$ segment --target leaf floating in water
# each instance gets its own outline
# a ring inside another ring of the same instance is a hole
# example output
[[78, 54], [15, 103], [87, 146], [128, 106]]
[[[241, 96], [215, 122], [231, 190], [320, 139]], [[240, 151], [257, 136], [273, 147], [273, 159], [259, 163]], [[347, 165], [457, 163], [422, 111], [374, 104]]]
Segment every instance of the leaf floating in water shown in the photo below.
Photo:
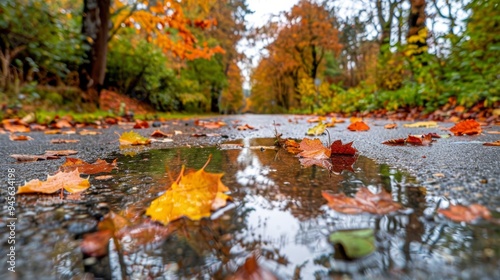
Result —
[[337, 140], [333, 142], [330, 147], [332, 157], [334, 155], [355, 155], [357, 151], [354, 147], [352, 147], [353, 142], [345, 143], [347, 144], [342, 144], [342, 142], [341, 140]]
[[19, 187], [17, 194], [30, 193], [44, 193], [49, 194], [54, 193], [62, 189], [64, 189], [70, 193], [74, 193], [83, 191], [90, 187], [89, 179], [82, 179], [78, 170], [75, 170], [70, 172], [59, 172], [52, 176], [49, 175], [46, 181], [41, 181], [37, 179], [32, 180], [27, 183], [23, 186]]
[[86, 162], [80, 159], [67, 157], [65, 163], [60, 166], [60, 170], [65, 172], [72, 171], [78, 169], [79, 173], [86, 174], [108, 173], [117, 167], [116, 159], [111, 163], [107, 163], [105, 160], [99, 159], [92, 164]]
[[473, 204], [469, 206], [457, 205], [451, 205], [446, 209], [439, 209], [438, 212], [443, 215], [447, 218], [456, 222], [462, 222], [471, 223], [476, 220], [480, 218], [487, 219], [485, 220], [491, 219], [491, 214], [489, 210], [485, 207], [481, 205], [477, 204]]
[[329, 158], [331, 154], [331, 150], [325, 147], [320, 140], [316, 138], [314, 139], [304, 138], [300, 143], [300, 149], [303, 151], [298, 154], [298, 156], [305, 158], [321, 159], [325, 159]]
[[346, 214], [358, 214], [366, 212], [369, 213], [383, 215], [402, 209], [401, 204], [393, 201], [391, 195], [382, 189], [380, 193], [375, 194], [365, 187], [361, 187], [354, 198], [348, 197], [344, 194], [333, 194], [323, 191], [322, 192], [323, 197], [328, 201], [328, 205], [334, 210]]
[[339, 231], [332, 233], [329, 237], [329, 241], [333, 243], [336, 247], [335, 256], [338, 256], [342, 258], [353, 259], [361, 258], [370, 254], [375, 251], [375, 238], [373, 229], [358, 229], [356, 230], [345, 230]]
[[238, 268], [236, 272], [232, 275], [224, 279], [226, 280], [277, 280], [278, 278], [270, 272], [259, 265], [255, 256], [253, 255], [248, 257], [243, 265]]

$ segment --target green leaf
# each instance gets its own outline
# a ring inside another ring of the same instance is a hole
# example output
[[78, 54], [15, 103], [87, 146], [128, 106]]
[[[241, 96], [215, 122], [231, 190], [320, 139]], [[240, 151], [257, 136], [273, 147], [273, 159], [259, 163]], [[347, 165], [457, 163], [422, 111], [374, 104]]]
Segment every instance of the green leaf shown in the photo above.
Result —
[[327, 125], [320, 121], [317, 125], [309, 129], [308, 128], [307, 135], [315, 136], [323, 134], [325, 132]]
[[352, 259], [360, 258], [370, 254], [375, 250], [375, 244], [374, 229], [358, 229], [356, 230], [346, 230], [338, 231], [333, 233], [329, 236], [329, 240], [335, 245], [339, 245], [338, 247], [342, 248], [347, 258]]

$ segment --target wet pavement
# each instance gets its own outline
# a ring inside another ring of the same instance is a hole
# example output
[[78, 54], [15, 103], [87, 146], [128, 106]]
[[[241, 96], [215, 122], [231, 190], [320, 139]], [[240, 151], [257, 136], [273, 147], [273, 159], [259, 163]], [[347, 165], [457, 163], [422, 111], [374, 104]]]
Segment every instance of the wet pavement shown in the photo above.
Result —
[[[234, 272], [250, 254], [257, 255], [260, 264], [281, 279], [328, 279], [344, 276], [356, 279], [440, 279], [448, 277], [462, 279], [500, 279], [500, 225], [484, 220], [472, 225], [452, 222], [435, 213], [436, 208], [458, 203], [463, 204], [479, 203], [488, 207], [496, 219], [500, 210], [500, 148], [481, 145], [499, 139], [500, 135], [484, 133], [478, 136], [452, 137], [438, 140], [428, 147], [394, 147], [380, 144], [385, 140], [432, 132], [447, 134], [441, 128], [398, 128], [390, 131], [383, 128], [385, 120], [366, 120], [371, 128], [369, 132], [349, 132], [345, 123], [329, 129], [331, 140], [353, 141], [360, 155], [352, 167], [354, 172], [344, 171], [340, 174], [331, 174], [319, 167], [302, 168], [296, 157], [281, 150], [253, 149], [248, 147], [272, 145], [276, 131], [286, 138], [302, 139], [310, 126], [306, 117], [291, 116], [244, 115], [223, 118], [228, 126], [218, 129], [208, 129], [195, 126], [192, 120], [169, 121], [160, 129], [166, 132], [183, 131], [170, 142], [120, 149], [117, 135], [131, 128], [116, 126], [101, 131], [101, 135], [46, 135], [41, 132], [27, 133], [36, 140], [25, 142], [13, 142], [5, 135], [0, 135], [1, 150], [2, 206], [0, 234], [2, 260], [9, 253], [5, 186], [8, 178], [8, 169], [14, 169], [16, 186], [34, 178], [43, 179], [57, 170], [63, 159], [16, 164], [9, 154], [41, 154], [46, 150], [72, 149], [80, 152], [75, 156], [92, 163], [98, 158], [117, 159], [119, 169], [112, 172], [113, 180], [99, 181], [91, 176], [91, 187], [81, 197], [62, 200], [56, 195], [17, 195], [16, 218], [16, 274], [9, 272], [7, 262], [1, 261], [0, 279], [91, 279], [95, 278], [166, 279], [221, 279]], [[211, 153], [213, 158], [205, 171], [224, 172], [223, 183], [230, 188], [234, 202], [213, 214], [211, 218], [195, 222], [184, 219], [176, 222], [180, 228], [165, 240], [142, 247], [121, 255], [112, 249], [107, 257], [97, 259], [83, 256], [79, 247], [84, 234], [96, 230], [98, 220], [110, 210], [117, 212], [132, 208], [142, 211], [172, 182], [164, 168], [177, 175], [183, 165], [196, 170], [201, 168]], [[321, 195], [322, 190], [353, 195], [362, 185], [374, 191], [384, 189], [406, 208], [390, 215], [345, 215], [329, 209]], [[329, 234], [343, 230], [369, 228], [375, 229], [376, 252], [357, 260], [346, 260], [328, 241]], [[221, 149], [216, 146], [229, 141], [243, 143], [246, 149]], [[50, 144], [50, 138], [81, 139], [77, 144]], [[254, 126], [256, 130], [237, 131], [234, 120]], [[218, 133], [224, 136], [208, 137], [190, 137], [194, 133]], [[146, 137], [155, 129], [135, 130]], [[484, 127], [483, 131], [500, 131], [500, 126]], [[327, 134], [319, 137], [325, 144], [329, 141]], [[452, 123], [439, 123], [443, 127], [451, 127]]]

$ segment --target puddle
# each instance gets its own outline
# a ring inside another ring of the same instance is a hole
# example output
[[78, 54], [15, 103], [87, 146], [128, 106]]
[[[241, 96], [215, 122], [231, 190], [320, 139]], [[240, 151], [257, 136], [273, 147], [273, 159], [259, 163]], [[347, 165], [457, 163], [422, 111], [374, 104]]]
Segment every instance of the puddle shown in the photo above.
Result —
[[[258, 256], [259, 264], [282, 279], [328, 279], [347, 274], [353, 278], [413, 278], [443, 277], [468, 278], [472, 275], [492, 276], [498, 273], [500, 249], [500, 228], [489, 225], [462, 225], [435, 218], [433, 212], [439, 199], [433, 197], [415, 183], [415, 179], [405, 173], [377, 163], [360, 155], [351, 167], [355, 172], [344, 171], [340, 174], [332, 174], [320, 167], [301, 168], [298, 158], [282, 150], [244, 148], [224, 149], [210, 148], [182, 148], [146, 151], [133, 156], [116, 154], [119, 170], [114, 172], [114, 179], [109, 181], [93, 181], [86, 197], [107, 202], [112, 210], [116, 212], [129, 208], [145, 211], [151, 201], [161, 194], [179, 173], [182, 165], [192, 169], [202, 168], [210, 154], [213, 158], [205, 171], [225, 174], [222, 181], [231, 191], [234, 202], [213, 214], [210, 219], [191, 221], [184, 219], [176, 221], [178, 229], [164, 241], [148, 245], [134, 252], [119, 257], [112, 249], [108, 257], [86, 265], [85, 270], [93, 273], [98, 277], [118, 279], [220, 279], [235, 272], [251, 254]], [[384, 216], [341, 214], [330, 209], [320, 193], [324, 190], [353, 196], [360, 187], [367, 187], [373, 191], [384, 189], [392, 194], [393, 200], [401, 203], [407, 210]], [[375, 231], [375, 252], [358, 260], [345, 260], [328, 240], [328, 236], [334, 231], [369, 228]], [[273, 139], [246, 139], [239, 142], [245, 147], [273, 146]], [[67, 260], [59, 269], [69, 270]]]

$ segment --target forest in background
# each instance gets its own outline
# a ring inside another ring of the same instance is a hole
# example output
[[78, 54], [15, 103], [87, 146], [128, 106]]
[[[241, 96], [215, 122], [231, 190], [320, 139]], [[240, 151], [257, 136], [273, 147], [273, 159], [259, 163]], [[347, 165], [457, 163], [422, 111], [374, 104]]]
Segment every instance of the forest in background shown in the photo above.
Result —
[[[37, 108], [75, 110], [90, 110], [98, 106], [99, 93], [106, 88], [145, 102], [159, 111], [204, 113], [208, 112], [225, 113], [251, 112], [274, 113], [386, 112], [400, 110], [429, 113], [439, 109], [459, 106], [475, 110], [498, 107], [500, 100], [500, 10], [497, 1], [473, 0], [379, 0], [327, 1], [301, 0], [291, 9], [273, 17], [261, 27], [249, 30], [244, 17], [251, 13], [246, 0], [125, 1], [121, 0], [4, 0], [0, 4], [0, 102], [4, 108], [25, 105], [28, 110]], [[238, 46], [243, 38], [250, 45], [263, 46], [258, 64], [251, 70], [249, 94], [244, 94], [242, 68], [249, 60]]]

